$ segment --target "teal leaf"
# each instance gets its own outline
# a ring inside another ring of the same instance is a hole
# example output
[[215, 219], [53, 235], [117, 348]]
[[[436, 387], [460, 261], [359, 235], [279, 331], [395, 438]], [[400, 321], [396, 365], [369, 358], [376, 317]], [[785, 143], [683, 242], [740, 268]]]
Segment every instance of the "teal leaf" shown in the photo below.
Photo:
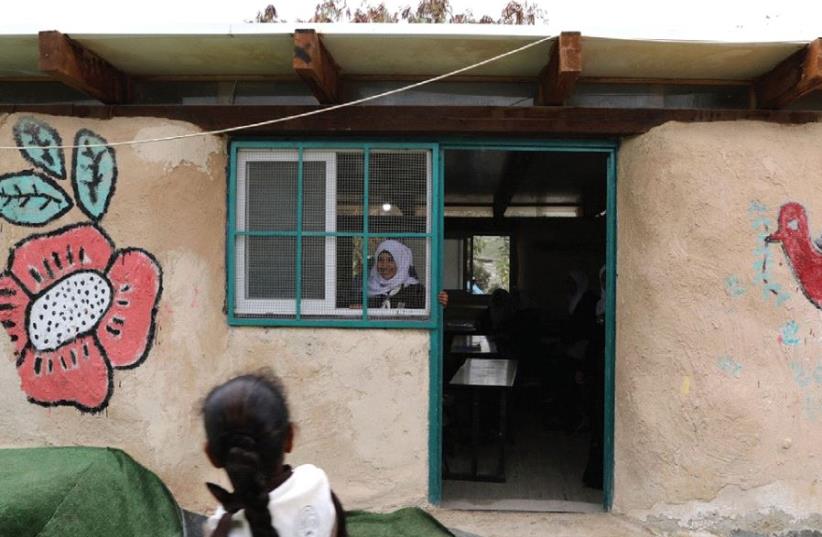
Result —
[[36, 226], [42, 226], [66, 213], [72, 206], [71, 199], [63, 189], [51, 179], [33, 170], [29, 170], [0, 176], [0, 216], [13, 224]]
[[63, 150], [49, 146], [62, 146], [62, 140], [56, 130], [46, 123], [31, 117], [23, 117], [15, 125], [13, 130], [16, 143], [25, 159], [35, 166], [39, 167], [51, 175], [59, 179], [65, 179], [66, 175]]
[[114, 192], [117, 176], [117, 167], [114, 149], [105, 144], [109, 143], [101, 136], [87, 129], [81, 129], [75, 137], [73, 161], [72, 184], [77, 202], [82, 211], [94, 221], [99, 221], [107, 211], [110, 200]]

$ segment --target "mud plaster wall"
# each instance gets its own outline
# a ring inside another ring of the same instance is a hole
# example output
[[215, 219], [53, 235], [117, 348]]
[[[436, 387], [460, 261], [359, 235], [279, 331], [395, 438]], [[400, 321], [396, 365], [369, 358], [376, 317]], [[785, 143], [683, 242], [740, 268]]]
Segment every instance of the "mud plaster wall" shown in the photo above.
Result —
[[[822, 482], [822, 366], [822, 313], [803, 295], [779, 243], [765, 247], [761, 234], [774, 231], [780, 205], [794, 200], [807, 208], [812, 236], [822, 233], [822, 125], [782, 126], [752, 122], [700, 124], [667, 124], [623, 144], [619, 153], [618, 192], [618, 263], [616, 365], [615, 510], [674, 528], [732, 530], [738, 528], [822, 527]], [[769, 289], [762, 280], [762, 264], [767, 254]]]
[[[97, 415], [84, 414], [71, 407], [46, 408], [29, 403], [22, 392], [8, 335], [0, 334], [0, 447], [59, 445], [117, 446], [160, 475], [184, 507], [205, 512], [214, 503], [203, 484], [205, 480], [224, 481], [220, 473], [210, 468], [202, 452], [203, 437], [198, 409], [200, 401], [210, 387], [240, 372], [270, 365], [286, 384], [298, 433], [291, 464], [310, 462], [324, 468], [346, 507], [379, 509], [424, 502], [427, 490], [428, 333], [420, 331], [228, 328], [223, 310], [225, 297], [226, 140], [208, 136], [188, 141], [116, 148], [119, 173], [115, 194], [102, 225], [119, 248], [137, 246], [153, 253], [164, 271], [164, 290], [159, 305], [155, 343], [145, 363], [136, 369], [115, 371], [114, 392], [107, 410]], [[188, 124], [158, 119], [121, 119], [102, 121], [40, 116], [60, 133], [64, 143], [70, 143], [79, 128], [90, 128], [110, 141], [159, 137], [196, 131]], [[0, 244], [3, 270], [7, 249], [27, 236], [88, 219], [76, 208], [45, 228], [22, 227], [0, 220]], [[16, 150], [0, 152], [0, 174], [33, 167]], [[0, 116], [0, 145], [13, 145], [12, 128], [19, 116]]]

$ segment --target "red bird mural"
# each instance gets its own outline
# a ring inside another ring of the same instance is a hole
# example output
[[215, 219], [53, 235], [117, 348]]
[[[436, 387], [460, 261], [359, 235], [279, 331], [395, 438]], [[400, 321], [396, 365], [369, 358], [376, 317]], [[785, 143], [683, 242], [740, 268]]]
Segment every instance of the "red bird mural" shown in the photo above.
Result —
[[780, 208], [777, 231], [767, 237], [766, 242], [780, 242], [794, 274], [800, 285], [805, 296], [818, 308], [822, 309], [822, 251], [814, 242], [811, 237], [805, 208], [800, 203], [790, 202]]

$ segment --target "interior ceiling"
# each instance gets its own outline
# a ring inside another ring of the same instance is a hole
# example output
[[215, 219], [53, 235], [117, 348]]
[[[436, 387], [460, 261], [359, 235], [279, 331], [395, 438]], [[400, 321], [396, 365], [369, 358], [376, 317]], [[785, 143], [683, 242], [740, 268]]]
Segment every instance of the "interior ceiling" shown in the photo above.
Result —
[[[524, 152], [477, 150], [446, 150], [445, 155], [445, 205], [493, 205], [496, 193], [515, 186], [511, 204], [516, 205], [576, 205], [584, 207], [587, 213], [604, 210], [606, 175], [606, 158], [604, 154], [594, 153], [543, 151], [530, 151]], [[514, 158], [519, 160], [520, 164], [515, 164]]]

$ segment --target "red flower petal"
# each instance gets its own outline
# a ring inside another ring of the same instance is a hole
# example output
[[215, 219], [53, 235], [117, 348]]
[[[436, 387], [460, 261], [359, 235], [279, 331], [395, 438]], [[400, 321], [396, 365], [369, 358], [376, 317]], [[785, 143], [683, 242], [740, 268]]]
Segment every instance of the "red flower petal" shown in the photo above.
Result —
[[111, 306], [98, 325], [97, 336], [112, 365], [117, 368], [135, 367], [147, 355], [153, 336], [155, 309], [160, 294], [162, 277], [159, 265], [148, 253], [137, 249], [128, 249], [120, 252], [113, 261], [107, 275], [114, 291]]
[[13, 278], [4, 274], [0, 279], [0, 323], [8, 333], [15, 349], [15, 354], [20, 354], [28, 342], [26, 327], [26, 309], [30, 300], [27, 294]]
[[69, 274], [81, 270], [96, 270], [102, 273], [108, 265], [113, 252], [113, 244], [98, 228], [89, 224], [81, 224], [63, 228], [47, 234], [33, 235], [18, 244], [12, 254], [9, 264], [9, 269], [32, 294], [36, 294]]
[[22, 388], [32, 402], [49, 406], [54, 405], [72, 405], [82, 410], [91, 411], [100, 411], [106, 406], [113, 387], [111, 379], [111, 368], [98, 344], [92, 336], [85, 335], [52, 351], [38, 352], [30, 346], [25, 350], [22, 363], [18, 368]]

